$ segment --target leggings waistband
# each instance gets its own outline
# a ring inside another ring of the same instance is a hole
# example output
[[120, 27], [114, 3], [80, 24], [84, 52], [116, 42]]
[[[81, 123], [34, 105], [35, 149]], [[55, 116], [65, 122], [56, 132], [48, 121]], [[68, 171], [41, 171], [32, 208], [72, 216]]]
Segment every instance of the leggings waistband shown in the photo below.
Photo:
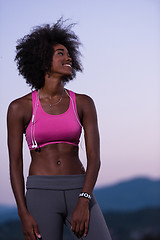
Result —
[[59, 190], [69, 190], [73, 189], [82, 188], [84, 183], [85, 175], [86, 174], [81, 174], [77, 175], [46, 175], [32, 175], [27, 177], [26, 188], [29, 189], [42, 189]]

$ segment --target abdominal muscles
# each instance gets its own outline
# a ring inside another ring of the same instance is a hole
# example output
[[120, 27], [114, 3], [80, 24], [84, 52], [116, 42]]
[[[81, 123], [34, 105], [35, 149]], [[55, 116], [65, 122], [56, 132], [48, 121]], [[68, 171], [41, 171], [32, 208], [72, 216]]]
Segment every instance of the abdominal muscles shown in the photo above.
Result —
[[84, 174], [85, 172], [84, 168], [79, 158], [78, 153], [79, 148], [78, 147], [71, 144], [63, 143], [59, 143], [55, 144], [50, 144], [43, 147], [38, 151], [32, 150], [30, 151], [31, 155], [31, 162], [29, 170], [29, 175], [69, 175]]

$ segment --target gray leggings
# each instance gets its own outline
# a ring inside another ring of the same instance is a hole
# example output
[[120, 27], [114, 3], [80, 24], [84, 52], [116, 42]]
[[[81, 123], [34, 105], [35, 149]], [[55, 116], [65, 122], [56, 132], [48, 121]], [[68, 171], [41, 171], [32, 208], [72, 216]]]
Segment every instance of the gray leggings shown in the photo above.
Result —
[[[41, 236], [42, 236], [42, 240], [62, 240], [63, 236], [63, 224], [65, 224], [70, 230], [71, 226], [71, 220], [72, 214], [77, 203], [79, 194], [83, 186], [84, 182], [85, 175], [67, 175], [49, 176], [45, 176], [33, 175], [28, 177], [26, 186], [27, 188], [26, 197], [26, 201], [28, 210], [37, 222]], [[111, 240], [111, 238], [105, 221], [100, 209], [94, 196], [92, 196], [92, 200], [90, 202], [90, 213], [89, 228], [88, 233], [86, 237], [82, 237], [79, 239], [92, 240]], [[78, 238], [72, 232], [73, 239], [77, 240]]]

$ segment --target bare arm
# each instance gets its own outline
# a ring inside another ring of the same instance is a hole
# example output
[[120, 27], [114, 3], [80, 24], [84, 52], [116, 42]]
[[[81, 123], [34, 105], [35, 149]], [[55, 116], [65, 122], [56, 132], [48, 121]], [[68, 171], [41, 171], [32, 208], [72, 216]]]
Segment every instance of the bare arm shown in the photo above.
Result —
[[9, 152], [10, 170], [10, 178], [13, 191], [16, 201], [18, 209], [18, 213], [20, 217], [22, 224], [23, 232], [26, 240], [35, 240], [35, 232], [37, 235], [39, 234], [38, 229], [36, 223], [32, 217], [29, 213], [26, 206], [25, 197], [24, 177], [23, 174], [23, 158], [22, 154], [23, 136], [24, 129], [25, 123], [24, 105], [22, 100], [17, 100], [13, 102], [9, 105], [7, 117], [8, 139], [8, 148]]
[[[83, 106], [82, 111], [83, 114], [82, 121], [83, 126], [85, 135], [85, 139], [87, 158], [87, 164], [86, 175], [84, 185], [82, 191], [91, 194], [95, 185], [97, 178], [100, 166], [100, 144], [98, 127], [96, 110], [95, 107], [93, 100], [89, 97], [87, 96], [83, 96], [83, 100], [81, 100], [81, 105]], [[84, 233], [84, 236], [86, 236], [88, 231], [89, 219], [89, 200], [84, 198], [79, 198], [77, 206], [75, 209], [73, 214], [71, 224], [72, 222], [72, 229], [78, 237], [81, 237]]]
[[24, 213], [27, 211], [25, 203], [25, 199], [24, 194], [25, 194], [24, 187], [23, 166], [22, 152], [23, 136], [24, 127], [23, 124], [23, 117], [22, 112], [18, 103], [14, 102], [10, 104], [8, 111], [7, 119], [8, 135], [8, 148], [9, 152], [10, 170], [10, 178], [12, 187], [15, 197], [17, 203], [18, 211], [19, 215], [24, 212]]
[[84, 110], [83, 119], [83, 123], [86, 148], [87, 160], [87, 164], [86, 175], [84, 185], [82, 191], [91, 194], [95, 185], [100, 167], [100, 144], [98, 127], [96, 110], [95, 107], [93, 100], [90, 98], [88, 98], [85, 105]]

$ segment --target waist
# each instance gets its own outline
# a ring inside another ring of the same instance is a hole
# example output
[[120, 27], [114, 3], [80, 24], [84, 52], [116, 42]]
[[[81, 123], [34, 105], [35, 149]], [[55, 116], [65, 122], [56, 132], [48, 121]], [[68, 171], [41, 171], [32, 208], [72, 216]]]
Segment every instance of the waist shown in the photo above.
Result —
[[85, 174], [79, 174], [77, 175], [32, 175], [27, 177], [26, 188], [29, 189], [42, 189], [59, 190], [70, 190], [74, 189], [81, 188], [83, 187], [85, 178]]
[[43, 148], [42, 148], [40, 152], [32, 151], [31, 152], [31, 156], [32, 160], [29, 169], [29, 175], [72, 175], [81, 174], [85, 171], [78, 155], [78, 148], [74, 146], [66, 144], [58, 144], [56, 145], [50, 145]]

